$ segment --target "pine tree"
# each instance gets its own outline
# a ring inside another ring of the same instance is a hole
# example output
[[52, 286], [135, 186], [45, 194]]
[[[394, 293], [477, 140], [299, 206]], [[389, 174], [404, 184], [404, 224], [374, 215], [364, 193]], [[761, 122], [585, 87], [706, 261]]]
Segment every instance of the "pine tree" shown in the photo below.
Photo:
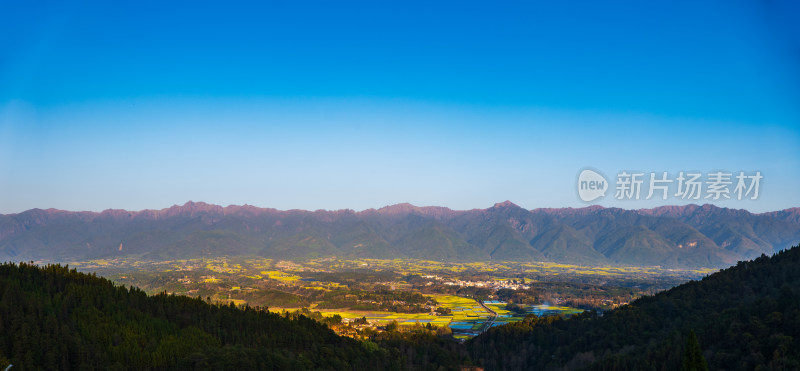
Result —
[[708, 371], [708, 364], [702, 353], [702, 350], [695, 334], [694, 330], [691, 330], [688, 338], [686, 350], [684, 354], [682, 366], [682, 371]]

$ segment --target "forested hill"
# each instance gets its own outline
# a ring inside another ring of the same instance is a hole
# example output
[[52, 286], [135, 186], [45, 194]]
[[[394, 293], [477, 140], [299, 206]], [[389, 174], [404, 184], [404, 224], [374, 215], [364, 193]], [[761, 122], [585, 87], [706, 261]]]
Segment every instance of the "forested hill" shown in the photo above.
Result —
[[397, 369], [400, 358], [372, 343], [364, 343], [337, 335], [325, 326], [303, 316], [290, 319], [277, 314], [251, 309], [212, 306], [199, 299], [165, 295], [147, 296], [142, 290], [115, 286], [108, 280], [54, 265], [40, 267], [24, 264], [2, 264], [0, 268], [0, 363], [3, 368], [10, 362], [15, 370], [66, 369], [106, 370], [123, 369], [237, 369], [242, 370], [265, 369], [348, 369]]
[[474, 361], [488, 369], [577, 369], [626, 370], [637, 369], [680, 370], [687, 352], [689, 334], [694, 331], [710, 369], [749, 370], [757, 368], [795, 370], [800, 369], [800, 246], [769, 257], [763, 256], [752, 261], [743, 262], [698, 281], [690, 282], [651, 297], [646, 297], [599, 317], [593, 313], [587, 313], [575, 319], [532, 318], [523, 322], [495, 328], [473, 339], [467, 344]]

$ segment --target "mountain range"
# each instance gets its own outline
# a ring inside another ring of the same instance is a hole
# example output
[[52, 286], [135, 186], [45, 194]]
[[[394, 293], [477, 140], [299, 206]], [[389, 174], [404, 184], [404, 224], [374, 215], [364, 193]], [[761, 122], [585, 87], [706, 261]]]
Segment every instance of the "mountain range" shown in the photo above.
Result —
[[344, 210], [329, 211], [281, 210], [244, 205], [224, 207], [200, 202], [192, 202], [160, 210], [84, 212], [34, 209], [16, 214], [0, 215], [0, 260], [61, 262], [121, 257], [164, 259], [249, 255], [280, 259], [302, 259], [334, 256], [368, 258], [410, 258], [445, 261], [548, 261], [584, 265], [627, 265], [684, 268], [729, 266], [735, 262], [782, 250], [800, 241], [800, 207], [759, 214], [708, 205], [665, 206], [649, 209], [630, 210], [593, 206], [582, 208], [524, 209], [506, 200], [487, 209], [453, 210], [443, 207], [419, 207], [406, 203], [362, 211]]

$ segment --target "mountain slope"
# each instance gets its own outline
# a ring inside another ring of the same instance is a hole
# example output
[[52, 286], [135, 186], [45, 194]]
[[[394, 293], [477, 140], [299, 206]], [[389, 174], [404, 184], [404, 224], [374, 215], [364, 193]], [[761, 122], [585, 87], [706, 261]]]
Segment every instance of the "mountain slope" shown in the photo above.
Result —
[[34, 209], [17, 214], [0, 215], [0, 260], [25, 261], [30, 260], [56, 262], [122, 257], [165, 259], [228, 255], [258, 255], [282, 259], [303, 259], [329, 256], [383, 258], [412, 258], [459, 261], [493, 260], [544, 261], [591, 265], [640, 265], [689, 268], [700, 267], [725, 267], [737, 261], [780, 250], [800, 239], [800, 209], [758, 214], [706, 205], [675, 206], [638, 210], [627, 210], [599, 207], [527, 210], [507, 201], [485, 209], [457, 211], [441, 207], [423, 207], [401, 204], [357, 212], [350, 210], [327, 211], [277, 210], [246, 206], [220, 206], [192, 202], [166, 209], [141, 211], [107, 210], [100, 213]]
[[569, 320], [550, 318], [529, 318], [523, 322], [494, 328], [467, 343], [473, 359], [488, 370], [507, 369], [650, 369], [679, 370], [689, 334], [694, 330], [711, 369], [754, 369], [759, 366], [769, 369], [800, 369], [800, 246], [769, 257], [763, 256], [753, 261], [743, 262], [698, 281], [689, 282], [651, 297], [645, 297], [600, 316], [594, 313], [586, 313]]
[[25, 264], [2, 264], [0, 270], [0, 360], [6, 360], [14, 365], [13, 369], [262, 369], [370, 369], [399, 368], [396, 358], [388, 350], [366, 347], [361, 342], [338, 336], [325, 326], [303, 316], [291, 318], [259, 310], [212, 306], [199, 299], [165, 295], [149, 296], [135, 288], [116, 287], [110, 281], [60, 266], [37, 267]]
[[531, 242], [532, 246], [543, 253], [548, 258], [554, 261], [565, 262], [569, 261], [578, 264], [604, 264], [609, 262], [605, 256], [591, 246], [591, 241], [572, 227], [565, 225], [558, 225], [548, 230], [535, 238]]

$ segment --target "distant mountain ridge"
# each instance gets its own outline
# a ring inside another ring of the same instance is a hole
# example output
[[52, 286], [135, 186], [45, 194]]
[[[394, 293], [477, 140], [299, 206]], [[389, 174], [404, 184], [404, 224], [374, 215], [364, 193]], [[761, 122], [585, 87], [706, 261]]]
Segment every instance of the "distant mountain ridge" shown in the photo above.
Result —
[[457, 210], [434, 206], [420, 207], [405, 203], [357, 212], [349, 209], [332, 211], [279, 210], [246, 205], [225, 207], [199, 202], [189, 202], [161, 210], [84, 212], [34, 209], [16, 214], [0, 215], [0, 260], [21, 261], [25, 260], [66, 261], [133, 256], [148, 259], [166, 259], [229, 255], [256, 255], [281, 259], [327, 257], [412, 258], [454, 261], [550, 261], [587, 265], [622, 264], [673, 267], [721, 267], [787, 248], [800, 241], [800, 207], [759, 214], [707, 205], [666, 206], [650, 209], [628, 210], [595, 206], [583, 208], [538, 209], [526, 210], [506, 200], [487, 209]]

